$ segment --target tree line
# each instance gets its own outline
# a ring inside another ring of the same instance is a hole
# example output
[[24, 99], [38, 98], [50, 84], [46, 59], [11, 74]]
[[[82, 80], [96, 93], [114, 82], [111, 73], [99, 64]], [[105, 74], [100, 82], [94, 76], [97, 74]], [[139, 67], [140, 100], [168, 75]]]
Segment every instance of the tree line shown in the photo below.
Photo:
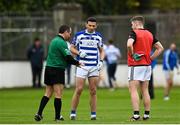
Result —
[[143, 13], [147, 12], [153, 9], [157, 9], [163, 12], [165, 12], [171, 10], [179, 10], [180, 8], [180, 0], [0, 0], [0, 9], [1, 13], [7, 13], [11, 12], [26, 13], [37, 12], [52, 11], [53, 7], [58, 3], [60, 2], [67, 3], [78, 3], [82, 5], [82, 8], [85, 16], [96, 15], [113, 15], [126, 14]]

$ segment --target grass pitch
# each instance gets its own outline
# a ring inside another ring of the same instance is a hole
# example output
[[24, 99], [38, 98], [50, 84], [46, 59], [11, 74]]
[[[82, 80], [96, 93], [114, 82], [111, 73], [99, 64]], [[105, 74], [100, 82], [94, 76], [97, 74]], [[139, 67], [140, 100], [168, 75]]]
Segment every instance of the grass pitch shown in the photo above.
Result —
[[[59, 123], [66, 124], [128, 124], [135, 123], [137, 124], [142, 123], [140, 124], [153, 123], [151, 124], [157, 123], [161, 124], [168, 123], [168, 124], [175, 123], [180, 123], [180, 87], [174, 87], [171, 92], [171, 97], [169, 101], [163, 101], [163, 88], [155, 88], [155, 98], [156, 99], [152, 100], [151, 117], [148, 121], [136, 121], [134, 122], [128, 121], [132, 114], [132, 111], [129, 92], [128, 93], [128, 88], [123, 88], [117, 89], [111, 93], [108, 89], [98, 89], [97, 93], [98, 97], [97, 114], [97, 121], [91, 121], [90, 118], [89, 97], [89, 93], [88, 88], [84, 90], [81, 97], [77, 112], [77, 120], [73, 121], [69, 120], [70, 106], [71, 100], [74, 89], [66, 89], [65, 88], [63, 98], [62, 114], [66, 120]], [[0, 89], [0, 124], [12, 123], [19, 124], [57, 124], [54, 120], [54, 108], [53, 104], [54, 100], [52, 97], [51, 99], [45, 108], [43, 116], [43, 120], [39, 122], [34, 121], [34, 116], [37, 111], [41, 98], [44, 93], [44, 89], [18, 88], [20, 89]], [[143, 113], [143, 107], [141, 109], [141, 116]], [[142, 103], [141, 106], [142, 107]]]

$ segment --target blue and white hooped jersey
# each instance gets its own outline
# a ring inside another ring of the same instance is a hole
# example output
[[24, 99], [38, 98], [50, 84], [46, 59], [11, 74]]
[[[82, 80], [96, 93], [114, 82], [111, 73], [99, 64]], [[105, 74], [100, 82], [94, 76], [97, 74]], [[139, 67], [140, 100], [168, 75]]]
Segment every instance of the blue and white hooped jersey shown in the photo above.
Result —
[[78, 60], [83, 63], [84, 63], [85, 66], [97, 66], [99, 58], [99, 49], [97, 49], [103, 47], [102, 37], [100, 33], [96, 32], [90, 33], [87, 32], [87, 30], [82, 30], [84, 31], [77, 32], [73, 39], [71, 44], [75, 45], [78, 51], [82, 51], [86, 53], [88, 55], [84, 58], [79, 58], [81, 57], [77, 56], [77, 60]]

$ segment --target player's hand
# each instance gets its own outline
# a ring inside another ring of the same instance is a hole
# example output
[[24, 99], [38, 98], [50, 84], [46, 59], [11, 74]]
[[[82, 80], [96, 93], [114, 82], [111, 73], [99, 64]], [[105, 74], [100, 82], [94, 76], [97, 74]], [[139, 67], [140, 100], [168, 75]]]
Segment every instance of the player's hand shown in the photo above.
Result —
[[145, 55], [143, 54], [134, 53], [132, 56], [132, 57], [135, 61], [139, 61], [143, 58], [140, 58]]
[[103, 60], [100, 60], [98, 64], [98, 70], [100, 71], [102, 69], [103, 65]]
[[85, 58], [87, 55], [85, 52], [81, 51], [80, 50], [79, 55], [81, 58]]

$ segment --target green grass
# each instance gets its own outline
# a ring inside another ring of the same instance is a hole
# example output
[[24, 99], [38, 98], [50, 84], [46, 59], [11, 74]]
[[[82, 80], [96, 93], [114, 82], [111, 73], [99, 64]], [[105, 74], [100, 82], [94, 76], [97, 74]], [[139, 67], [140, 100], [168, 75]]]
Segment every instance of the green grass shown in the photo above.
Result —
[[[163, 100], [163, 88], [155, 88], [155, 98], [152, 102], [151, 119], [147, 121], [130, 122], [129, 119], [132, 113], [132, 109], [131, 106], [129, 93], [127, 88], [116, 89], [115, 91], [111, 92], [107, 89], [98, 89], [98, 96], [97, 117], [97, 121], [90, 121], [89, 95], [88, 88], [83, 91], [79, 106], [78, 105], [77, 116], [78, 116], [76, 121], [70, 121], [69, 117], [71, 98], [73, 93], [73, 89], [67, 89], [64, 91], [62, 113], [65, 119], [66, 120], [60, 123], [77, 124], [99, 124], [97, 123], [106, 124], [124, 124], [139, 123], [143, 124], [150, 123], [158, 123], [162, 124], [167, 123], [169, 124], [174, 123], [180, 123], [180, 88], [174, 87], [171, 93], [171, 98], [168, 102]], [[44, 89], [17, 88], [15, 89], [0, 89], [0, 124], [5, 123], [4, 124], [8, 123], [23, 124], [33, 124], [37, 123], [48, 124], [55, 124], [54, 117], [54, 110], [53, 103], [54, 99], [52, 98], [47, 105], [44, 111], [44, 119], [40, 122], [34, 122], [34, 115], [37, 111], [40, 100], [44, 93]], [[143, 114], [143, 107], [141, 109], [141, 114]], [[142, 103], [141, 106], [142, 107]]]

